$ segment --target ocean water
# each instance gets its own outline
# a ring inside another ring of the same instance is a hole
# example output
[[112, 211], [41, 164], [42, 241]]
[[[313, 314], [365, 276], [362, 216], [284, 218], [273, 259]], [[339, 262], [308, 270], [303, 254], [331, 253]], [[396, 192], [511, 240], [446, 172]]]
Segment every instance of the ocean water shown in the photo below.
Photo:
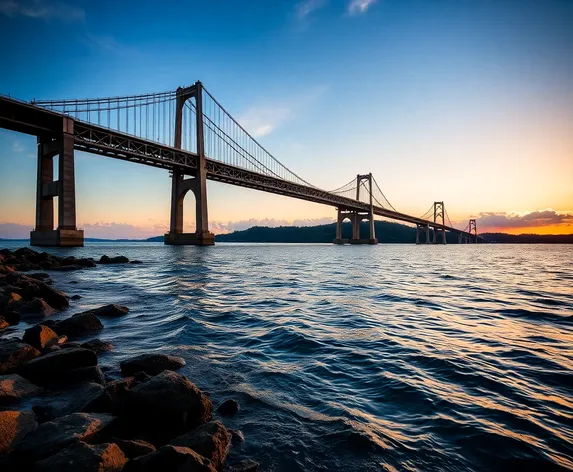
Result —
[[102, 266], [77, 272], [52, 274], [57, 288], [83, 297], [58, 318], [107, 303], [126, 304], [132, 311], [122, 319], [104, 320], [105, 328], [98, 337], [113, 342], [115, 349], [100, 356], [100, 363], [118, 371], [119, 360], [144, 352], [157, 351], [183, 356], [188, 363], [182, 371], [210, 395], [215, 405], [227, 398], [236, 398], [242, 406], [239, 414], [224, 423], [245, 433], [246, 443], [232, 449], [230, 460], [250, 457], [260, 462], [264, 471], [348, 471], [573, 470], [573, 245], [395, 245], [359, 246], [254, 244], [222, 244], [207, 248], [166, 246], [152, 243], [94, 244], [81, 248], [48, 250], [59, 255], [99, 256], [122, 254], [145, 263], [141, 265]]

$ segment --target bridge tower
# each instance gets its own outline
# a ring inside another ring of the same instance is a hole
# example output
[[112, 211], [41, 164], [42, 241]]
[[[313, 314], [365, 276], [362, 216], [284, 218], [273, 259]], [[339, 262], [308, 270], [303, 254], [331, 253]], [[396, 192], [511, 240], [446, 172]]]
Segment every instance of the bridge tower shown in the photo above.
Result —
[[[475, 238], [474, 242], [477, 243], [478, 241], [478, 237], [476, 221], [475, 219], [470, 219], [469, 222], [469, 228], [468, 232], [471, 234], [469, 235], [473, 234]], [[471, 242], [471, 236], [468, 237], [469, 242]]]
[[[434, 202], [434, 220], [433, 218], [434, 223], [438, 223], [445, 227], [445, 213], [444, 202], [442, 201], [440, 202]], [[433, 238], [433, 242], [434, 244], [438, 243], [437, 239], [437, 235], [438, 231], [442, 234], [442, 243], [446, 245], [446, 232], [444, 228], [438, 230], [434, 225]]]
[[[356, 200], [360, 202], [360, 191], [364, 181], [368, 182], [369, 203], [369, 207], [368, 211], [347, 210], [339, 207], [338, 210], [335, 244], [343, 244], [347, 243], [354, 244], [378, 244], [375, 234], [372, 185], [373, 182], [372, 173], [362, 175], [358, 174], [356, 180]], [[342, 224], [345, 219], [349, 219], [352, 225], [352, 235], [351, 239], [342, 239]], [[360, 233], [360, 223], [366, 219], [369, 221], [369, 238], [361, 238]]]
[[416, 227], [416, 244], [421, 244], [420, 239], [420, 235], [421, 233], [425, 233], [425, 243], [428, 244], [430, 243], [430, 228], [428, 224], [417, 224]]
[[[74, 120], [65, 116], [62, 120], [62, 129], [58, 134], [39, 135], [37, 139], [37, 153], [38, 157], [36, 207], [36, 221], [35, 228], [30, 234], [30, 245], [35, 246], [64, 246], [71, 247], [84, 245], [84, 231], [77, 229], [76, 218], [74, 155]], [[54, 230], [54, 197], [58, 197], [58, 227]], [[54, 180], [54, 165], [53, 158], [58, 155], [58, 180]]]
[[[182, 149], [182, 135], [183, 109], [186, 101], [195, 98], [198, 168], [194, 176], [186, 179], [182, 170], [174, 167], [172, 175], [172, 185], [170, 231], [164, 235], [164, 243], [171, 245], [214, 245], [214, 234], [209, 232], [208, 223], [207, 193], [204, 136], [203, 119], [203, 86], [199, 80], [192, 87], [178, 88], [176, 96], [174, 148]], [[185, 196], [188, 191], [192, 191], [195, 197], [196, 205], [196, 233], [183, 233], [183, 205]]]

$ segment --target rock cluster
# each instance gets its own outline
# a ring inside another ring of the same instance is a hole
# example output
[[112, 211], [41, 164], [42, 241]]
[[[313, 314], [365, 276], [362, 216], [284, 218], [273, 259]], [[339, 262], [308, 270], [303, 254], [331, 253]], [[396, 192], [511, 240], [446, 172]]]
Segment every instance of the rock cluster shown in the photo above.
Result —
[[[120, 366], [122, 378], [112, 380], [106, 377], [99, 366], [98, 356], [114, 347], [108, 342], [89, 338], [104, 328], [100, 318], [125, 316], [129, 309], [118, 305], [108, 305], [55, 321], [42, 319], [24, 331], [23, 339], [0, 339], [0, 465], [0, 470], [9, 472], [26, 470], [49, 471], [119, 471], [134, 472], [188, 470], [212, 472], [226, 470], [257, 471], [258, 463], [250, 461], [232, 466], [225, 464], [231, 445], [245, 440], [240, 431], [229, 430], [219, 421], [213, 419], [213, 406], [208, 396], [186, 377], [175, 371], [186, 365], [182, 358], [157, 352], [144, 354], [123, 361]], [[27, 303], [41, 301], [54, 310], [67, 307], [67, 297], [47, 284], [44, 274], [22, 275], [6, 265], [6, 261], [23, 270], [52, 269], [48, 262], [64, 267], [60, 259], [43, 256], [25, 248], [8, 254], [4, 249], [0, 254], [0, 300], [3, 314], [8, 311], [20, 314], [20, 308]], [[217, 410], [221, 416], [231, 416], [239, 410], [238, 402], [227, 399]]]

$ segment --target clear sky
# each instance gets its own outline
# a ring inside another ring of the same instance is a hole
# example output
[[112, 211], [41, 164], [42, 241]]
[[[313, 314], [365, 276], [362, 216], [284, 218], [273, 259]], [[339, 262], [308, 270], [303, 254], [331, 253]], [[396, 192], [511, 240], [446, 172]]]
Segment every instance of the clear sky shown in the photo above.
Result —
[[[573, 0], [389, 0], [115, 1], [0, 0], [1, 92], [26, 100], [124, 95], [170, 90], [201, 80], [212, 94], [249, 129], [258, 132], [260, 142], [288, 167], [313, 184], [328, 189], [343, 185], [358, 173], [372, 172], [393, 206], [407, 214], [422, 215], [434, 200], [444, 200], [451, 219], [463, 228], [470, 217], [478, 217], [478, 231], [573, 233]], [[76, 152], [77, 221], [89, 237], [145, 237], [164, 233], [169, 223], [170, 181], [167, 171]], [[208, 186], [211, 229], [218, 232], [260, 224], [309, 224], [333, 220], [334, 208], [210, 182]], [[0, 130], [0, 237], [25, 237], [35, 221], [36, 138]], [[186, 200], [186, 223], [192, 224], [194, 203], [191, 193]]]

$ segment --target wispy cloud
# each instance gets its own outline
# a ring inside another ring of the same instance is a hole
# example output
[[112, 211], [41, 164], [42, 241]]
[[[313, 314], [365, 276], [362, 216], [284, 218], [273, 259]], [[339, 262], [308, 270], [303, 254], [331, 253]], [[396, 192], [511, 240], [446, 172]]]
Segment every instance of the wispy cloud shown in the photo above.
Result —
[[349, 14], [354, 15], [366, 13], [369, 8], [377, 1], [375, 0], [351, 0], [348, 5], [347, 10]]
[[85, 44], [94, 49], [100, 50], [117, 54], [132, 54], [137, 52], [136, 48], [124, 45], [118, 41], [113, 37], [109, 35], [103, 35], [88, 33], [82, 38]]
[[477, 215], [478, 223], [478, 227], [481, 233], [487, 230], [497, 230], [525, 228], [538, 228], [550, 226], [573, 226], [573, 211], [568, 211], [560, 212], [550, 209], [540, 210], [520, 213], [514, 212], [507, 213], [503, 212], [483, 212]]
[[269, 134], [282, 124], [293, 117], [293, 113], [288, 107], [280, 106], [264, 105], [262, 106], [253, 106], [246, 111], [239, 119], [240, 124], [255, 137], [261, 137]]
[[12, 151], [15, 153], [21, 153], [25, 151], [25, 148], [19, 140], [14, 140], [12, 144]]
[[295, 12], [297, 19], [301, 20], [305, 20], [309, 15], [318, 10], [326, 5], [327, 0], [304, 0], [297, 4], [295, 8]]
[[53, 2], [41, 0], [0, 0], [0, 14], [10, 17], [21, 16], [49, 21], [54, 20], [68, 22], [81, 22], [85, 21], [85, 11], [82, 9], [73, 5], [59, 2]]

